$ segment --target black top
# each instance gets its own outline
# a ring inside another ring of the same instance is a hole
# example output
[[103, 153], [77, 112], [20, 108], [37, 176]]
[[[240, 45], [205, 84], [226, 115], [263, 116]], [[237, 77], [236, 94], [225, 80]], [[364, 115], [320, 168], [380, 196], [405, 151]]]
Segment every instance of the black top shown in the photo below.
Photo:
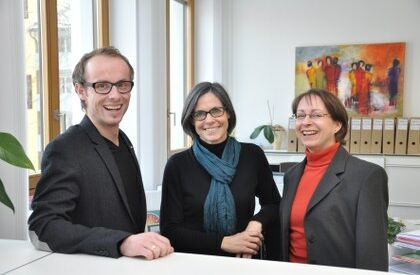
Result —
[[[203, 228], [203, 207], [210, 185], [211, 177], [208, 173], [196, 160], [192, 148], [171, 156], [168, 160], [163, 177], [161, 212], [161, 233], [170, 239], [171, 243], [177, 252], [184, 252], [219, 255], [228, 255], [220, 249], [223, 236], [215, 233], [206, 233]], [[240, 232], [245, 229], [250, 220], [255, 220], [263, 223], [263, 229], [278, 218], [278, 208], [280, 197], [266, 158], [262, 150], [255, 144], [241, 143], [241, 151], [236, 173], [230, 186], [236, 205], [237, 225], [236, 232]], [[255, 202], [255, 195], [260, 199], [261, 210], [254, 216]]]
[[140, 201], [142, 192], [139, 179], [138, 178], [139, 173], [132, 156], [126, 143], [119, 134], [119, 146], [117, 146], [112, 142], [104, 137], [104, 138], [107, 143], [109, 148], [112, 153], [118, 168], [124, 187], [128, 202], [129, 207], [138, 226], [138, 231], [142, 231], [145, 229], [140, 226], [144, 226], [144, 222], [142, 213], [146, 212]]

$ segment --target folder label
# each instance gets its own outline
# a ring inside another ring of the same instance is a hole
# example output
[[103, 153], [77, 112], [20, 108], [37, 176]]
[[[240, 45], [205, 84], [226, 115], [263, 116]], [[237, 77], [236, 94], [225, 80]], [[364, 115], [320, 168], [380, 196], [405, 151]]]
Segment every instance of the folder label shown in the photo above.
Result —
[[362, 130], [371, 130], [372, 126], [372, 122], [370, 118], [363, 118], [362, 121]]
[[397, 130], [405, 130], [405, 132], [408, 128], [408, 119], [403, 118], [399, 118], [398, 121], [397, 126]]
[[351, 122], [351, 130], [360, 130], [361, 126], [361, 120], [357, 118], [353, 118]]
[[414, 131], [418, 130], [416, 131], [420, 130], [420, 119], [412, 119], [410, 122], [410, 130], [414, 130]]
[[394, 131], [395, 123], [394, 119], [385, 119], [384, 124], [384, 130], [390, 130]]
[[383, 120], [381, 119], [374, 119], [373, 122], [373, 130], [381, 130], [382, 132], [383, 124]]
[[295, 130], [296, 122], [297, 121], [293, 118], [290, 118], [289, 121], [289, 129], [294, 130]]

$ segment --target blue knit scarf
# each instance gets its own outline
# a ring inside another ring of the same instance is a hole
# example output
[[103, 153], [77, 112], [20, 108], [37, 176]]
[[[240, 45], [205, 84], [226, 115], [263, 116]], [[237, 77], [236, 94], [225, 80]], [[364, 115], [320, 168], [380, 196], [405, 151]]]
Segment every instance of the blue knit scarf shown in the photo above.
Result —
[[192, 148], [195, 156], [198, 161], [212, 177], [210, 187], [204, 206], [204, 228], [206, 232], [219, 233], [225, 235], [230, 235], [234, 233], [236, 229], [236, 211], [234, 199], [229, 186], [233, 179], [239, 159], [241, 147], [240, 143], [233, 138], [229, 137], [224, 149], [221, 159], [202, 146], [198, 140], [195, 140]]

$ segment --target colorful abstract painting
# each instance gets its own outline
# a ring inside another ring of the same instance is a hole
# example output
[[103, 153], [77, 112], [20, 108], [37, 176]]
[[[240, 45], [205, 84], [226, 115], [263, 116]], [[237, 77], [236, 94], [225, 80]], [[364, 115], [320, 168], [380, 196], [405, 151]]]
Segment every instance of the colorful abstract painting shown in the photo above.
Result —
[[367, 44], [326, 46], [296, 47], [296, 54], [295, 94], [297, 95], [312, 88], [324, 89], [334, 94], [342, 101], [350, 116], [393, 117], [398, 117], [403, 115], [404, 70], [405, 42], [395, 43]]

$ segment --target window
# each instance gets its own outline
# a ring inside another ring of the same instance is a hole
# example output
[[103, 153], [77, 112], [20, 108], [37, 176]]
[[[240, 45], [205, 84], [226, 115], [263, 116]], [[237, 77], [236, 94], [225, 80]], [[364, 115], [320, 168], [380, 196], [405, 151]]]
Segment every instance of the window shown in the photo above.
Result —
[[75, 96], [71, 77], [72, 71], [76, 63], [84, 53], [90, 51], [95, 47], [107, 45], [108, 41], [108, 5], [106, 0], [25, 0], [24, 5], [25, 49], [28, 101], [27, 105], [28, 125], [28, 155], [37, 170], [34, 174], [30, 175], [30, 190], [34, 189], [39, 177], [40, 164], [42, 153], [45, 147], [53, 138], [73, 124], [78, 123], [84, 114], [81, 109], [79, 100]]
[[188, 146], [188, 140], [182, 129], [181, 118], [184, 100], [193, 83], [193, 20], [194, 0], [168, 0], [167, 10], [168, 14], [167, 20], [168, 24], [168, 116], [168, 156], [179, 150]]

